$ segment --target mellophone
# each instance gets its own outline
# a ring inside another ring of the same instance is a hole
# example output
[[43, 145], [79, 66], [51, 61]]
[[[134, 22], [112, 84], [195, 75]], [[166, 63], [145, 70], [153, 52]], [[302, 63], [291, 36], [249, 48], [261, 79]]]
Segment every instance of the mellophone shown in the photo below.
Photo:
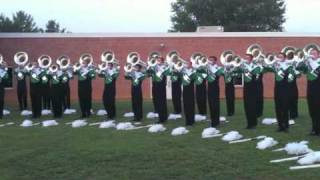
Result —
[[[262, 47], [258, 44], [253, 44], [247, 48], [246, 55], [250, 55], [252, 60], [245, 59], [236, 54], [232, 50], [228, 50], [221, 53], [220, 58], [220, 63], [217, 63], [216, 58], [212, 57], [208, 57], [202, 53], [195, 53], [190, 57], [190, 61], [183, 59], [177, 51], [170, 51], [164, 59], [159, 52], [153, 52], [149, 54], [147, 62], [142, 60], [139, 53], [135, 52], [129, 53], [123, 68], [126, 78], [132, 80], [132, 86], [139, 85], [140, 82], [147, 77], [151, 77], [155, 82], [161, 82], [166, 76], [170, 76], [172, 80], [180, 77], [185, 90], [191, 84], [200, 84], [206, 82], [213, 82], [220, 76], [224, 77], [226, 83], [232, 82], [235, 76], [243, 75], [245, 84], [257, 78], [266, 72], [274, 72], [276, 81], [280, 81], [284, 80], [290, 82], [301, 76], [302, 73], [307, 75], [308, 80], [312, 81], [318, 78], [320, 67], [319, 62], [311, 60], [311, 54], [312, 50], [320, 50], [319, 46], [315, 44], [309, 44], [301, 49], [295, 47], [289, 46], [284, 47], [280, 53], [286, 58], [282, 62], [277, 55], [272, 53], [264, 54]], [[63, 83], [68, 83], [76, 74], [81, 82], [89, 79], [93, 79], [97, 75], [105, 80], [105, 84], [109, 84], [116, 80], [120, 72], [120, 62], [116, 59], [115, 54], [111, 51], [106, 51], [101, 54], [101, 61], [98, 65], [94, 64], [93, 56], [87, 53], [80, 56], [79, 61], [72, 65], [69, 57], [65, 55], [61, 56], [54, 61], [49, 55], [41, 55], [36, 62], [30, 62], [26, 52], [19, 52], [14, 55], [14, 61], [17, 66], [15, 73], [19, 81], [29, 75], [31, 83], [48, 83], [52, 85]], [[7, 63], [3, 60], [3, 56], [0, 56], [0, 80], [5, 79], [7, 68]], [[90, 104], [90, 106], [82, 108], [86, 111], [91, 108], [91, 98], [87, 98], [82, 104]], [[81, 88], [79, 84], [79, 93], [81, 94]], [[92, 89], [87, 90], [92, 92]]]

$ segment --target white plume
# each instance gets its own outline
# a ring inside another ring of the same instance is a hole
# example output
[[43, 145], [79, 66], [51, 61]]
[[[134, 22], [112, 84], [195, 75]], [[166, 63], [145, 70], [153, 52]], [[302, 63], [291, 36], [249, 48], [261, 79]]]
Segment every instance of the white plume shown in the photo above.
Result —
[[289, 119], [289, 125], [294, 125], [295, 124], [295, 120], [291, 119], [290, 121]]
[[121, 122], [123, 123], [118, 123], [116, 127], [117, 130], [129, 130], [135, 128], [135, 126], [130, 122]]
[[147, 114], [147, 119], [151, 119], [158, 118], [159, 117], [158, 113], [150, 112]]
[[196, 114], [195, 117], [194, 117], [196, 122], [206, 121], [205, 120], [207, 119], [206, 116], [200, 115], [201, 114]]
[[238, 131], [230, 131], [232, 132], [228, 132], [227, 134], [222, 137], [222, 140], [228, 142], [238, 140], [242, 138], [243, 136], [241, 134], [240, 135]]
[[148, 132], [152, 133], [156, 133], [165, 131], [167, 129], [161, 124], [154, 124], [156, 125], [152, 125], [148, 130]]
[[265, 150], [266, 149], [274, 146], [278, 144], [277, 140], [276, 142], [272, 137], [267, 137], [265, 138], [259, 142], [257, 144], [256, 148], [261, 150]]
[[134, 117], [134, 113], [132, 112], [127, 112], [129, 113], [125, 113], [123, 116], [127, 118]]
[[8, 110], [7, 109], [3, 109], [3, 115], [5, 116], [10, 114], [11, 112]]
[[209, 128], [207, 128], [203, 130], [202, 134], [202, 138], [210, 138], [214, 136], [215, 135], [220, 133], [220, 131], [215, 128], [211, 127]]
[[32, 115], [32, 111], [27, 110], [23, 110], [21, 113], [21, 116], [27, 116]]
[[307, 165], [314, 164], [318, 162], [320, 162], [320, 152], [312, 152], [308, 154], [304, 157], [298, 160], [298, 163], [301, 165]]
[[173, 129], [171, 133], [172, 136], [176, 136], [186, 134], [190, 131], [188, 130], [184, 127], [179, 127], [174, 129]]
[[99, 128], [112, 128], [116, 127], [115, 121], [111, 120], [112, 121], [108, 121], [100, 123]]
[[25, 127], [31, 127], [33, 124], [34, 123], [30, 120], [24, 120], [20, 125], [20, 126]]
[[99, 116], [103, 116], [107, 115], [107, 111], [103, 109], [101, 109], [97, 111], [96, 115]]
[[183, 118], [182, 117], [182, 115], [180, 114], [170, 114], [168, 118], [168, 120], [175, 120]]
[[41, 112], [41, 115], [49, 115], [53, 112], [52, 111], [47, 109], [43, 109]]
[[295, 142], [289, 143], [285, 146], [284, 150], [290, 155], [299, 155], [308, 153], [312, 151], [313, 150], [309, 149], [308, 144], [307, 146], [308, 142], [309, 141], [303, 141], [299, 142]]
[[222, 116], [218, 119], [223, 122], [226, 121], [226, 117]]
[[277, 119], [273, 118], [265, 118], [262, 120], [262, 124], [267, 125], [271, 125], [277, 123]]
[[47, 121], [43, 121], [42, 124], [43, 127], [57, 126], [58, 124], [59, 123], [55, 120], [45, 120]]
[[76, 112], [76, 110], [74, 109], [65, 109], [64, 114], [67, 115], [75, 114]]
[[88, 124], [86, 120], [76, 120], [72, 122], [72, 127], [75, 128], [79, 128], [87, 125]]

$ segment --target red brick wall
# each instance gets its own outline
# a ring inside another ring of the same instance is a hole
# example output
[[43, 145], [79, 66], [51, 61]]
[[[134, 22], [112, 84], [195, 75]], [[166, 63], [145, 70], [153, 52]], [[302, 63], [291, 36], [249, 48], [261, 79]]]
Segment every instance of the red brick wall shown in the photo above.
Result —
[[[70, 56], [73, 62], [77, 61], [82, 53], [91, 53], [95, 59], [95, 63], [99, 63], [101, 53], [105, 50], [109, 49], [114, 51], [118, 60], [123, 64], [125, 62], [127, 54], [133, 50], [139, 52], [143, 60], [146, 60], [149, 52], [154, 51], [159, 51], [165, 56], [170, 50], [178, 50], [183, 58], [188, 59], [193, 52], [202, 52], [208, 55], [215, 55], [219, 57], [221, 52], [228, 49], [232, 49], [238, 54], [243, 55], [246, 49], [250, 44], [259, 43], [263, 48], [265, 52], [279, 52], [283, 46], [288, 45], [298, 47], [302, 47], [311, 42], [320, 43], [320, 38], [310, 38], [288, 37], [284, 38], [274, 37], [271, 38], [267, 37], [167, 37], [123, 38], [108, 37], [96, 38], [89, 38], [0, 38], [0, 52], [4, 57], [8, 64], [14, 66], [13, 57], [17, 51], [26, 51], [29, 55], [30, 59], [35, 60], [42, 54], [47, 54], [54, 58], [64, 54]], [[117, 83], [117, 99], [123, 99], [130, 98], [130, 82], [123, 79], [123, 71]], [[269, 74], [264, 77], [264, 81], [265, 97], [269, 98], [273, 97], [273, 92], [274, 84], [273, 75]], [[102, 96], [103, 86], [103, 81], [99, 78], [93, 82], [94, 91], [93, 94], [95, 100], [100, 100]], [[304, 77], [298, 80], [299, 86], [299, 95], [303, 97], [306, 95], [306, 82]], [[14, 83], [14, 88], [6, 91], [6, 101], [16, 101], [16, 91]], [[76, 79], [71, 82], [72, 96], [73, 100], [77, 99], [77, 81]], [[149, 99], [150, 95], [149, 81], [147, 79], [144, 84], [144, 97]], [[236, 95], [238, 98], [242, 98], [242, 88], [237, 88]], [[221, 80], [221, 96], [224, 97], [224, 87], [223, 80]], [[164, 43], [164, 46], [159, 45]]]

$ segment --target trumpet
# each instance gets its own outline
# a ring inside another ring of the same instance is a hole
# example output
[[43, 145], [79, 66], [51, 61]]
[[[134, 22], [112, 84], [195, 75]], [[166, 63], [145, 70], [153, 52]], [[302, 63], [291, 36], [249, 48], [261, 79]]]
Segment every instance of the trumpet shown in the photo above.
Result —
[[127, 63], [129, 63], [133, 65], [131, 66], [139, 65], [143, 67], [145, 67], [148, 65], [140, 59], [140, 55], [136, 52], [132, 52], [128, 54], [127, 59]]
[[38, 59], [38, 63], [40, 68], [44, 69], [48, 69], [51, 65], [52, 64], [52, 60], [50, 56], [46, 55], [41, 55]]
[[25, 52], [17, 52], [14, 56], [14, 62], [19, 66], [25, 66], [28, 62], [28, 54]]
[[56, 61], [57, 65], [59, 65], [60, 69], [63, 69], [64, 70], [69, 68], [70, 66], [70, 58], [68, 56], [62, 55], [64, 56], [60, 56]]

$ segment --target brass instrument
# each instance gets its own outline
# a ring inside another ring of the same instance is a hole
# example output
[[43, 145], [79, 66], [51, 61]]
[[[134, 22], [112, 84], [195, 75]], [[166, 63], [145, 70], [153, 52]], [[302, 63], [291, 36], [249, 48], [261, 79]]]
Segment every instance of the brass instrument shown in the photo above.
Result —
[[33, 70], [36, 66], [36, 63], [35, 62], [31, 62], [27, 64], [25, 68], [26, 68], [27, 72], [29, 72]]
[[101, 72], [107, 70], [108, 66], [109, 65], [105, 62], [102, 62], [102, 63], [98, 65], [98, 69], [100, 73]]
[[93, 56], [91, 54], [87, 53], [83, 54], [80, 56], [79, 62], [81, 66], [85, 65], [85, 64], [89, 66], [93, 65]]
[[263, 56], [263, 51], [262, 47], [258, 44], [254, 44], [250, 45], [247, 49], [246, 54], [249, 54], [253, 56], [253, 59], [259, 58], [262, 54]]
[[17, 52], [14, 56], [14, 62], [19, 66], [25, 66], [28, 62], [28, 54], [25, 52]]
[[41, 55], [38, 59], [38, 63], [40, 68], [44, 69], [48, 69], [51, 65], [52, 64], [52, 60], [50, 56], [46, 55]]
[[158, 58], [162, 57], [161, 56], [159, 52], [153, 52], [148, 56], [148, 60], [147, 63], [149, 67], [153, 67], [157, 65], [158, 61], [157, 63]]
[[320, 51], [320, 47], [316, 44], [312, 43], [311, 44], [307, 44], [303, 49], [303, 51], [306, 56], [310, 56], [311, 51], [314, 49], [315, 49], [319, 51]]
[[295, 52], [296, 52], [296, 48], [291, 46], [285, 46], [281, 51], [281, 53], [285, 54], [287, 56], [288, 60], [293, 60]]
[[184, 61], [180, 58], [180, 54], [176, 51], [172, 51], [168, 53], [166, 57], [166, 62], [171, 66], [173, 66], [180, 61]]
[[190, 56], [190, 60], [192, 64], [193, 65], [197, 65], [200, 63], [198, 62], [201, 57], [203, 56], [202, 53], [197, 53], [199, 52], [192, 54], [191, 58]]
[[242, 60], [240, 56], [236, 55], [237, 56], [234, 56], [232, 61], [233, 67], [240, 67], [243, 61]]
[[232, 62], [234, 58], [235, 55], [233, 51], [229, 50], [225, 51], [220, 55], [220, 61], [223, 66], [231, 66], [233, 63]]
[[52, 64], [49, 68], [49, 72], [52, 74], [56, 73], [58, 71], [59, 67], [57, 64]]
[[59, 65], [60, 69], [64, 70], [69, 68], [70, 66], [70, 58], [68, 56], [64, 55], [62, 56], [60, 56], [56, 61], [57, 65]]
[[102, 53], [101, 56], [101, 61], [103, 62], [115, 64], [119, 64], [118, 60], [116, 60], [114, 52], [110, 51], [106, 51]]
[[139, 53], [135, 52], [132, 52], [128, 54], [127, 59], [127, 63], [129, 63], [133, 65], [133, 66], [140, 65], [145, 68], [146, 66], [147, 68], [147, 64], [141, 60]]
[[269, 66], [273, 65], [276, 61], [276, 56], [274, 54], [268, 53], [264, 59], [264, 64], [268, 66]]
[[124, 65], [124, 70], [126, 73], [130, 73], [133, 72], [134, 68], [132, 64], [130, 63], [126, 63], [125, 67]]
[[80, 62], [76, 62], [73, 66], [73, 71], [75, 72], [79, 71], [82, 65], [81, 66]]
[[304, 49], [298, 49], [295, 51], [294, 60], [294, 61], [298, 63], [303, 62], [306, 58], [306, 56], [303, 50]]

